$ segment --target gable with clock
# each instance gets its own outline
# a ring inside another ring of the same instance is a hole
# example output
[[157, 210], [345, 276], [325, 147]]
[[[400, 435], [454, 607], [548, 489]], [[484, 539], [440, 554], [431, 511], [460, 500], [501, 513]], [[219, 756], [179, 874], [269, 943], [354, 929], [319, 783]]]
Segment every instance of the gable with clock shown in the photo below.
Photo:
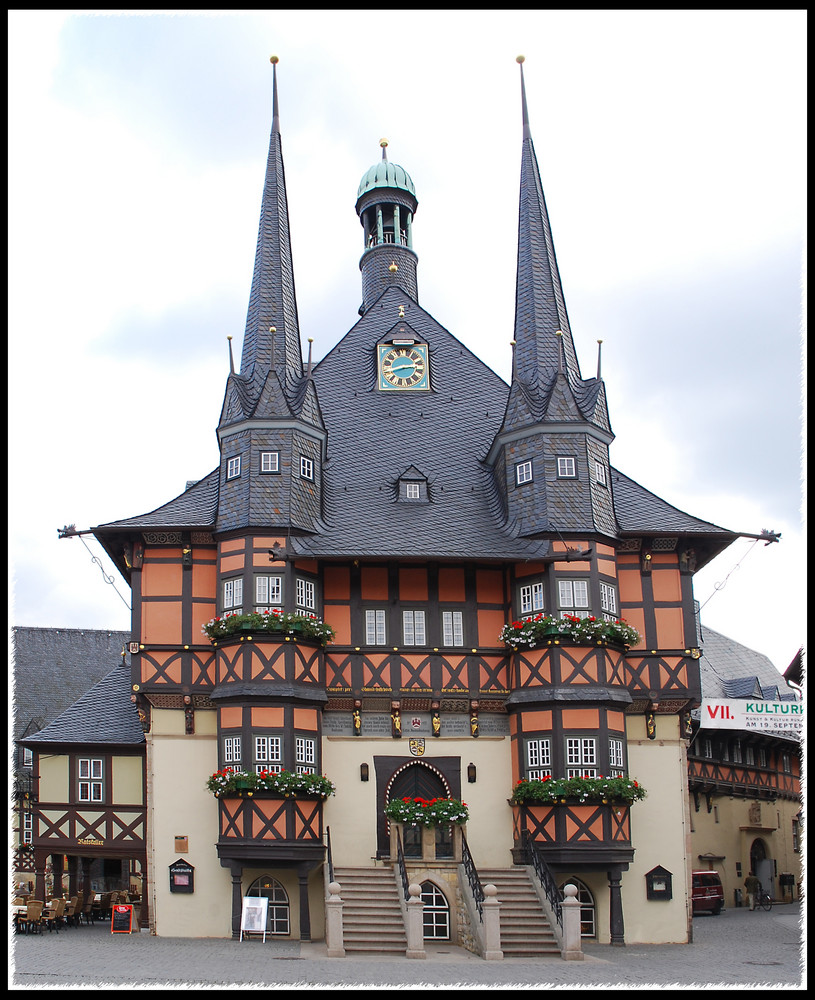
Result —
[[378, 345], [378, 386], [380, 390], [429, 390], [429, 373], [427, 345], [405, 338]]

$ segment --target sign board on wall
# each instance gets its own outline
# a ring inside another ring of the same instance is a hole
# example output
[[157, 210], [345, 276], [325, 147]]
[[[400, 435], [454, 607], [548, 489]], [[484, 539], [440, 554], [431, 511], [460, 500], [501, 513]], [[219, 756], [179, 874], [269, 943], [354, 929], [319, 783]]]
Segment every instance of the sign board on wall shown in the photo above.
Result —
[[703, 699], [700, 717], [700, 727], [707, 728], [767, 732], [802, 732], [804, 724], [804, 702], [786, 701], [773, 701], [741, 699]]

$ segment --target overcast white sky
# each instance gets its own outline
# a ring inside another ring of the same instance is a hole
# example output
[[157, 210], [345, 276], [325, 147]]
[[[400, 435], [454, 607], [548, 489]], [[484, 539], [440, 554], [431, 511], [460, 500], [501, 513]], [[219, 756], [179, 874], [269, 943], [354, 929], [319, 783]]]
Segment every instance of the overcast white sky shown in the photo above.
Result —
[[129, 590], [93, 538], [57, 540], [57, 528], [74, 521], [79, 529], [152, 510], [218, 465], [216, 428], [228, 369], [227, 335], [239, 356], [248, 300], [271, 115], [271, 53], [279, 55], [279, 93], [301, 332], [319, 359], [358, 319], [362, 231], [353, 209], [358, 182], [389, 138], [389, 158], [410, 171], [420, 202], [414, 228], [421, 305], [505, 378], [510, 375], [521, 140], [517, 55], [523, 52], [530, 116], [571, 323], [584, 376], [594, 373], [599, 338], [615, 441], [610, 452], [614, 466], [679, 508], [735, 531], [781, 531], [779, 545], [739, 540], [695, 578], [703, 623], [766, 655], [783, 671], [805, 639], [805, 529], [802, 523], [802, 378], [805, 182], [805, 11], [373, 11], [12, 13], [9, 17], [9, 209], [10, 621], [13, 625], [129, 629]]

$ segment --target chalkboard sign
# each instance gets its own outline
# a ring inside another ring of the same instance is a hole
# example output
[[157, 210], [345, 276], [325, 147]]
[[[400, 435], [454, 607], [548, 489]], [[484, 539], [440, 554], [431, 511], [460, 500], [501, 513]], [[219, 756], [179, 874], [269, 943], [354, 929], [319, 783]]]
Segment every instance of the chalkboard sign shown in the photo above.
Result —
[[179, 859], [169, 867], [170, 891], [176, 893], [194, 893], [194, 867], [183, 859]]
[[113, 904], [111, 914], [111, 933], [131, 933], [132, 929], [133, 906], [128, 904]]

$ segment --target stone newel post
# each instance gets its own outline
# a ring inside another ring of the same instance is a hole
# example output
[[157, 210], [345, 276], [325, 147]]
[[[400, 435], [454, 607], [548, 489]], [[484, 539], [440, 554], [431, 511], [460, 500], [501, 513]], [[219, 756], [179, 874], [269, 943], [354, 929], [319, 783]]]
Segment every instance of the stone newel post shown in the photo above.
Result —
[[343, 906], [343, 901], [340, 896], [341, 888], [340, 884], [336, 882], [330, 882], [327, 887], [329, 894], [325, 902], [326, 914], [326, 925], [325, 932], [328, 957], [345, 957], [342, 910]]
[[561, 950], [561, 957], [565, 960], [583, 960], [581, 936], [580, 913], [581, 904], [577, 898], [578, 890], [572, 883], [565, 885], [563, 890], [565, 898], [561, 903], [563, 938]]
[[410, 898], [407, 902], [407, 918], [406, 923], [407, 941], [406, 958], [425, 959], [426, 953], [424, 948], [423, 925], [423, 902], [421, 898], [421, 886], [414, 883], [407, 888]]

